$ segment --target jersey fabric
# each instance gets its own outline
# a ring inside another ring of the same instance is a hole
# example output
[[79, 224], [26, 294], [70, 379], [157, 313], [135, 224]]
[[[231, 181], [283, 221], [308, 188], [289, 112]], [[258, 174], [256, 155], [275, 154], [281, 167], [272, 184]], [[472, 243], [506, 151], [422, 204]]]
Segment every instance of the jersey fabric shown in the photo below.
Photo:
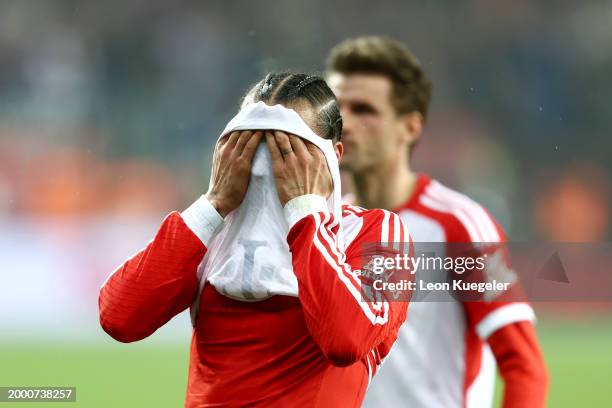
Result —
[[[521, 302], [497, 301], [493, 299], [489, 301], [468, 302], [454, 301], [435, 302], [429, 301], [412, 302], [409, 307], [410, 318], [400, 329], [399, 336], [388, 359], [370, 386], [364, 403], [364, 407], [458, 407], [491, 407], [494, 389], [496, 364], [487, 339], [502, 328], [518, 322], [532, 322], [535, 314], [529, 304]], [[485, 209], [464, 195], [450, 189], [424, 175], [419, 175], [414, 192], [407, 203], [395, 210], [410, 229], [414, 242], [496, 243], [505, 241], [505, 235], [501, 228]], [[534, 335], [529, 342], [535, 341], [535, 349], [539, 350]], [[510, 333], [516, 341], [518, 335], [514, 331]]]
[[[303, 195], [291, 214], [287, 214], [291, 227], [287, 239], [292, 255], [293, 268], [298, 281], [298, 297], [276, 295], [262, 301], [246, 302], [223, 297], [212, 284], [206, 284], [195, 307], [200, 308], [192, 334], [188, 382], [185, 407], [360, 407], [369, 382], [396, 339], [399, 328], [406, 318], [407, 302], [362, 301], [360, 276], [355, 271], [363, 266], [362, 247], [366, 244], [394, 241], [407, 242], [409, 237], [399, 217], [385, 210], [366, 210], [345, 205], [341, 221], [325, 210], [325, 201], [313, 204], [313, 198]], [[163, 222], [153, 241], [145, 248], [118, 268], [101, 288], [99, 302], [101, 325], [108, 334], [122, 342], [136, 341], [148, 336], [178, 313], [189, 307], [198, 296], [199, 286], [197, 270], [207, 250], [206, 246], [222, 221], [210, 203], [203, 196], [182, 214], [173, 211]], [[341, 248], [334, 243], [341, 222], [345, 239]]]

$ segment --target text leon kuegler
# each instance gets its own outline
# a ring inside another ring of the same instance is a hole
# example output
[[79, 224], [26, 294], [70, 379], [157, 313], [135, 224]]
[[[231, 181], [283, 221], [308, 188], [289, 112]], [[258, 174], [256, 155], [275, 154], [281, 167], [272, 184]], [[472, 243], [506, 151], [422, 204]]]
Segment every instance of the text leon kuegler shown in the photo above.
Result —
[[511, 284], [510, 282], [501, 282], [494, 280], [487, 282], [466, 282], [462, 280], [455, 280], [452, 282], [426, 282], [422, 280], [410, 281], [412, 280], [402, 280], [395, 282], [388, 282], [382, 279], [373, 280], [373, 289], [383, 291], [387, 290], [392, 291], [412, 291], [416, 290], [427, 291], [475, 291], [481, 293], [492, 291], [506, 291]]

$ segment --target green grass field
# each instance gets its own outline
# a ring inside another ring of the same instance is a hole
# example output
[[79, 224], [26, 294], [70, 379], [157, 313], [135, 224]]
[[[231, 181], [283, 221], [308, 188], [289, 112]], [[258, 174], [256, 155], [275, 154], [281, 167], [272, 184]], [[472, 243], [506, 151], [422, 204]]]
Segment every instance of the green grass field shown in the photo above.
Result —
[[[43, 406], [64, 407], [182, 407], [187, 375], [189, 339], [185, 339], [184, 346], [161, 346], [152, 342], [125, 345], [110, 341], [92, 346], [79, 345], [63, 346], [46, 346], [22, 344], [0, 344], [0, 386], [77, 386], [77, 403], [18, 403], [18, 407], [39, 407]], [[552, 378], [549, 402], [549, 407], [612, 407], [612, 395], [609, 389], [612, 376], [612, 324], [599, 322], [586, 324], [552, 324], [540, 325], [539, 332]], [[0, 402], [0, 407], [16, 405]], [[498, 386], [497, 399], [500, 393]]]

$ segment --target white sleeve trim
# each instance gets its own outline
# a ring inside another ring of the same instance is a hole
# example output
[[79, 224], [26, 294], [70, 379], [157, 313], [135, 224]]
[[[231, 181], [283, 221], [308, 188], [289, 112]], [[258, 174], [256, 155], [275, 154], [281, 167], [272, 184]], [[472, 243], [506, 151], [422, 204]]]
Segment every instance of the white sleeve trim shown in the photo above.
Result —
[[187, 226], [195, 233], [205, 246], [207, 246], [219, 226], [223, 223], [223, 219], [221, 216], [209, 201], [203, 195], [185, 210], [181, 214], [182, 217]]
[[307, 194], [292, 199], [285, 204], [284, 209], [285, 218], [287, 219], [290, 228], [294, 226], [301, 219], [308, 215], [318, 213], [320, 212], [329, 213], [326, 199], [324, 197], [314, 194]]
[[525, 303], [514, 303], [499, 308], [488, 314], [476, 327], [476, 332], [482, 340], [485, 340], [498, 329], [509, 324], [521, 321], [526, 321], [535, 322], [536, 318], [533, 310], [529, 304]]

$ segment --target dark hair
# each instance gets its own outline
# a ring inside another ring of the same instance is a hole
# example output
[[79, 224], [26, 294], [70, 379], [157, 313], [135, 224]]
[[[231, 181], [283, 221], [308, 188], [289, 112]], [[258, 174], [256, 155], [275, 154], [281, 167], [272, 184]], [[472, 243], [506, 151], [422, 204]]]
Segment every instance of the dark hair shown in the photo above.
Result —
[[268, 104], [278, 104], [285, 105], [295, 102], [306, 101], [317, 111], [316, 122], [314, 131], [322, 137], [336, 141], [340, 140], [342, 129], [342, 120], [337, 101], [333, 92], [322, 77], [301, 73], [279, 72], [277, 73], [270, 73], [262, 80], [252, 87], [243, 99], [243, 103], [248, 102], [257, 102], [262, 101]]
[[377, 36], [368, 36], [346, 40], [332, 49], [327, 60], [327, 68], [329, 72], [336, 72], [347, 75], [360, 73], [367, 74], [378, 74], [387, 77], [392, 83], [392, 89], [391, 102], [398, 114], [414, 112], [420, 112], [424, 119], [427, 114], [432, 92], [432, 84], [415, 56], [398, 41], [389, 38]]

